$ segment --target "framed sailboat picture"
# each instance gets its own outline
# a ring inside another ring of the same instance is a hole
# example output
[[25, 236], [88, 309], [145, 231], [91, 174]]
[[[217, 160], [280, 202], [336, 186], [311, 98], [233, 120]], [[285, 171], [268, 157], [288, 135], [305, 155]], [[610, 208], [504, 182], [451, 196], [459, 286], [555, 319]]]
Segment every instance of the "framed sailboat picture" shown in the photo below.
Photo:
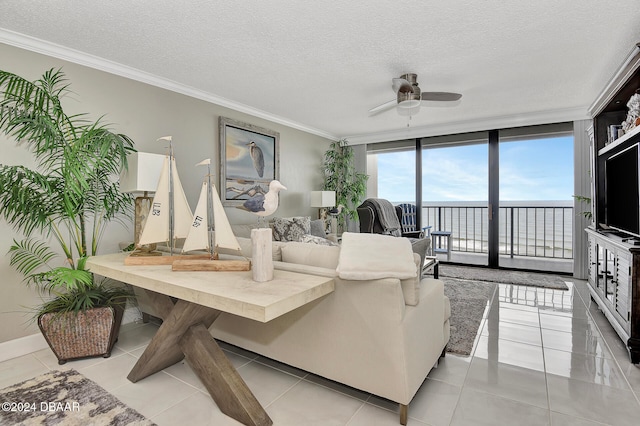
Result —
[[223, 205], [230, 206], [238, 206], [260, 193], [267, 193], [270, 181], [279, 179], [279, 133], [274, 131], [220, 116], [219, 120], [220, 142], [220, 185], [221, 189], [220, 195]]

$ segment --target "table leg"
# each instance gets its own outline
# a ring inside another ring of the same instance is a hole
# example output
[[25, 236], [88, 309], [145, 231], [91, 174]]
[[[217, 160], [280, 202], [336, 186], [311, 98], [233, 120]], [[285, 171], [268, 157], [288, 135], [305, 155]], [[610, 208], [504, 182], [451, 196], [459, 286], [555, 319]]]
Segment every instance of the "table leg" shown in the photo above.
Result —
[[184, 355], [178, 344], [182, 336], [192, 324], [202, 323], [208, 328], [219, 314], [219, 312], [210, 308], [179, 300], [175, 305], [168, 316], [164, 319], [163, 323], [128, 376], [128, 379], [134, 383], [176, 363], [183, 359]]
[[150, 303], [156, 312], [155, 312], [158, 317], [163, 320], [168, 317], [170, 313], [174, 306], [174, 302], [168, 296], [149, 290], [144, 290]]
[[183, 336], [180, 342], [181, 347], [189, 364], [200, 378], [222, 412], [246, 425], [259, 425], [268, 426], [272, 424], [271, 420], [239, 374], [225, 355], [204, 325], [198, 324], [190, 327]]
[[185, 358], [203, 383], [222, 412], [248, 426], [269, 426], [273, 422], [207, 330], [219, 315], [220, 311], [179, 299], [167, 313], [171, 299], [167, 296], [155, 293], [150, 302], [164, 314], [163, 323], [129, 374], [128, 379], [134, 383], [176, 363]]

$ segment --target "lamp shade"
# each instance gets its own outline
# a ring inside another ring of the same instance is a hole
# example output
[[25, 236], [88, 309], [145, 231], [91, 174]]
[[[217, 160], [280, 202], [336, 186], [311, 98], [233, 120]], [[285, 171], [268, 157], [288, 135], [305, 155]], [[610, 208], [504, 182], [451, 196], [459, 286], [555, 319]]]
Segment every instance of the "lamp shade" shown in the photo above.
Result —
[[331, 207], [335, 206], [336, 198], [335, 191], [312, 191], [311, 194], [311, 204], [310, 202], [311, 207]]
[[140, 192], [155, 192], [157, 188], [159, 179], [165, 156], [166, 155], [140, 152], [136, 152], [127, 155], [128, 165], [128, 170], [123, 170], [119, 180], [120, 184], [120, 191], [125, 193]]

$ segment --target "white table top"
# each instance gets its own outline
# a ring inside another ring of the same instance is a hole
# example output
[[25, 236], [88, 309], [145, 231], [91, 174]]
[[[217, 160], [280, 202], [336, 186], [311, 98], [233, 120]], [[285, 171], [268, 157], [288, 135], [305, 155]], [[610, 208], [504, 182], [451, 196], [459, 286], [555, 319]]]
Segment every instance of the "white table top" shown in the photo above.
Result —
[[87, 263], [88, 269], [93, 273], [132, 285], [233, 314], [263, 322], [267, 322], [334, 291], [335, 282], [330, 278], [278, 270], [274, 270], [274, 280], [266, 282], [255, 282], [252, 278], [252, 271], [232, 272], [171, 271], [171, 265], [124, 266], [125, 253], [117, 253], [90, 257]]

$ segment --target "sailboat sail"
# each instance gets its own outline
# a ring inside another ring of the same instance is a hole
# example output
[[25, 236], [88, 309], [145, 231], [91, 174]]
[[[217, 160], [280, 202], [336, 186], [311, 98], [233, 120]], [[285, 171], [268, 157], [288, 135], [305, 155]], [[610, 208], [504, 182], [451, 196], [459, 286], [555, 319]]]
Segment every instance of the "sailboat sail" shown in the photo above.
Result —
[[213, 204], [213, 212], [215, 223], [215, 241], [216, 247], [220, 247], [233, 250], [241, 251], [240, 246], [232, 230], [231, 226], [225, 213], [218, 193], [216, 189], [215, 185], [211, 185]]
[[174, 199], [174, 238], [185, 238], [189, 231], [192, 218], [192, 212], [178, 174], [176, 167], [175, 158], [172, 159], [172, 164]]
[[207, 183], [203, 182], [198, 203], [196, 207], [191, 225], [182, 249], [185, 252], [193, 250], [199, 250], [204, 249], [209, 250], [209, 244], [208, 231], [209, 225], [207, 217]]
[[158, 186], [152, 204], [151, 208], [139, 240], [140, 245], [170, 241], [170, 186], [169, 165], [171, 160], [174, 194], [174, 238], [182, 238], [187, 236], [192, 215], [191, 210], [189, 206], [176, 169], [175, 159], [166, 155], [160, 176]]
[[215, 185], [210, 186], [213, 213], [215, 244], [214, 248], [210, 247], [208, 235], [209, 222], [208, 219], [208, 202], [207, 191], [209, 186], [206, 181], [203, 183], [198, 203], [194, 215], [189, 232], [183, 247], [184, 252], [193, 250], [204, 249], [214, 252], [219, 247], [241, 252], [240, 246], [232, 230], [231, 226], [225, 213], [217, 191]]

